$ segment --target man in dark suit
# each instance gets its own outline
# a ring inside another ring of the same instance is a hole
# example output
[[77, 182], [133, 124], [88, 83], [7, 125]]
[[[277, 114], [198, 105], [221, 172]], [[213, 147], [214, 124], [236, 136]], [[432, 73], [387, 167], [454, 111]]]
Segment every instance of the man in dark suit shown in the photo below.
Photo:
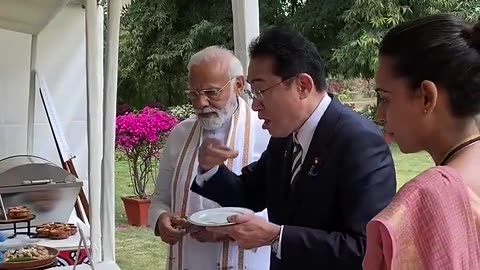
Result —
[[263, 127], [269, 131], [272, 137], [267, 148], [258, 161], [244, 168], [240, 176], [234, 175], [223, 163], [228, 159], [236, 157], [237, 152], [221, 144], [215, 139], [205, 138], [199, 150], [199, 172], [190, 189], [195, 192], [217, 202], [223, 206], [236, 206], [249, 208], [256, 212], [267, 208], [270, 223], [251, 215], [232, 216], [229, 220], [237, 225], [210, 229], [229, 234], [242, 248], [249, 249], [267, 245], [272, 246], [271, 269], [320, 269], [351, 270], [360, 269], [366, 248], [366, 223], [391, 202], [396, 190], [395, 171], [390, 151], [379, 129], [370, 121], [349, 109], [327, 93], [324, 66], [315, 46], [298, 33], [284, 28], [275, 27], [266, 31], [250, 45], [250, 62], [248, 75], [253, 101], [252, 107], [264, 121]]

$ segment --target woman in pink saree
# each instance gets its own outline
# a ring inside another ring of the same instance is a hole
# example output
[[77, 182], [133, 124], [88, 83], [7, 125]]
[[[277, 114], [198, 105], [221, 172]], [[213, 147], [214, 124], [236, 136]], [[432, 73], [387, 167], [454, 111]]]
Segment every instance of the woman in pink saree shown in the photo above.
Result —
[[378, 98], [377, 118], [384, 123], [385, 131], [394, 138], [403, 153], [426, 151], [430, 154], [436, 165], [417, 176], [401, 188], [391, 204], [374, 218], [367, 226], [367, 248], [364, 264], [364, 270], [434, 270], [438, 269], [467, 270], [480, 270], [480, 83], [480, 23], [472, 26], [451, 15], [433, 15], [397, 26], [386, 35], [381, 45], [376, 81]]

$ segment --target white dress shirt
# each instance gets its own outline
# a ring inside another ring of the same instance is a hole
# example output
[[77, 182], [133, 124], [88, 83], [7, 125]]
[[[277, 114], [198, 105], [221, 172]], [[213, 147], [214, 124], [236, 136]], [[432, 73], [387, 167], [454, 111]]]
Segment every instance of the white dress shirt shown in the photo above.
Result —
[[[297, 132], [296, 137], [298, 141], [302, 148], [302, 165], [307, 153], [317, 126], [323, 115], [327, 109], [331, 101], [330, 95], [325, 94], [324, 98], [319, 103], [314, 111], [307, 120], [301, 127]], [[281, 251], [283, 231], [283, 225], [281, 226], [280, 235], [278, 249], [276, 255], [278, 259], [281, 259]]]

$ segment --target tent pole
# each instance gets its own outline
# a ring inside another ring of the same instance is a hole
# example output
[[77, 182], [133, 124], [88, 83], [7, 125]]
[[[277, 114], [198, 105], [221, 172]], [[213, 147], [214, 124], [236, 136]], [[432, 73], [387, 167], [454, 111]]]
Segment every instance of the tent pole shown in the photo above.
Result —
[[92, 260], [96, 263], [100, 262], [102, 258], [101, 227], [101, 182], [102, 142], [103, 133], [102, 118], [102, 114], [103, 94], [100, 88], [98, 59], [103, 59], [99, 56], [98, 27], [97, 0], [86, 0], [85, 16], [86, 18], [86, 39], [87, 73], [87, 128], [88, 134], [87, 138], [88, 144], [88, 175], [90, 207], [90, 220]]
[[[244, 69], [244, 73], [247, 74], [249, 61], [248, 48], [251, 41], [259, 35], [259, 13], [258, 0], [231, 0], [232, 4], [233, 23], [234, 39], [234, 48], [235, 54], [242, 64]], [[242, 97], [251, 105], [252, 100], [246, 95], [242, 93]]]
[[34, 146], [34, 128], [35, 114], [36, 92], [36, 71], [37, 51], [37, 47], [38, 35], [32, 35], [31, 38], [30, 69], [29, 90], [28, 108], [27, 129], [27, 154], [33, 154]]
[[116, 108], [117, 100], [117, 91], [118, 57], [121, 4], [121, 0], [108, 0], [108, 22], [106, 40], [107, 38], [106, 49], [106, 62], [104, 68], [105, 75], [104, 78], [104, 131], [102, 171], [103, 175], [102, 188], [102, 209], [104, 209], [102, 216], [102, 231], [103, 257], [104, 261], [115, 261], [115, 215], [111, 214], [115, 212], [115, 139]]

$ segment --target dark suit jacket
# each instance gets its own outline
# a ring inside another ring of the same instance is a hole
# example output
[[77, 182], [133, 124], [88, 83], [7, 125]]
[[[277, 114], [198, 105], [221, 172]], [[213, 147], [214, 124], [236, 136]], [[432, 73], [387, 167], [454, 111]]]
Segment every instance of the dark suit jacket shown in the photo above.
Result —
[[267, 148], [258, 161], [244, 168], [241, 175], [237, 176], [222, 165], [216, 174], [200, 187], [194, 181], [191, 190], [224, 206], [246, 207], [258, 212], [267, 208], [269, 220], [275, 224], [284, 225], [281, 247], [281, 261], [272, 253], [270, 269], [305, 269], [360, 270], [366, 247], [366, 223], [390, 203], [396, 191], [395, 169], [389, 148], [385, 142], [382, 133], [372, 122], [333, 99], [318, 124], [300, 171], [300, 176], [292, 188], [290, 187], [291, 167], [292, 138], [272, 138]]

